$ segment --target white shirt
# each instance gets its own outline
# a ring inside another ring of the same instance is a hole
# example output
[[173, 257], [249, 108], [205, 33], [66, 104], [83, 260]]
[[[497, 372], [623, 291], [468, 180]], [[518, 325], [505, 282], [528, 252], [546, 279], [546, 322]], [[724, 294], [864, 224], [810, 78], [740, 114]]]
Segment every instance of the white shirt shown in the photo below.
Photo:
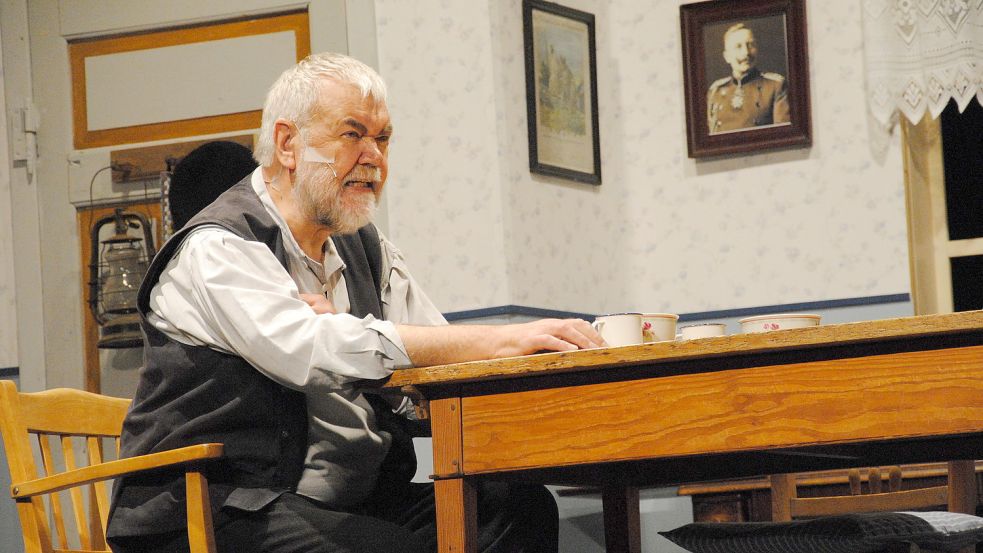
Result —
[[[241, 357], [263, 374], [285, 386], [306, 393], [308, 408], [310, 445], [298, 492], [339, 507], [360, 501], [372, 490], [378, 466], [389, 446], [389, 434], [377, 431], [373, 410], [354, 386], [359, 380], [384, 378], [396, 369], [411, 366], [394, 324], [441, 325], [447, 322], [411, 276], [400, 252], [384, 237], [380, 236], [383, 258], [383, 321], [369, 315], [361, 319], [350, 315], [344, 263], [329, 239], [323, 261], [315, 261], [304, 254], [268, 194], [259, 167], [251, 177], [251, 185], [282, 232], [289, 266], [286, 271], [266, 245], [246, 240], [218, 226], [204, 226], [191, 231], [165, 268], [151, 294], [148, 321], [170, 338], [188, 345], [203, 346]], [[325, 293], [339, 313], [317, 315], [298, 295]]]

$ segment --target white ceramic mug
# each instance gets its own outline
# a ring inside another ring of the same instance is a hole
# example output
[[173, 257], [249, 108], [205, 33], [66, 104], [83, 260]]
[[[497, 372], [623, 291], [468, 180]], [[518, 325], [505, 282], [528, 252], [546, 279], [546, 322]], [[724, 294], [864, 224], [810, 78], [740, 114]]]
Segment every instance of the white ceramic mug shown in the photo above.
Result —
[[609, 346], [620, 346], [638, 344], [643, 342], [642, 329], [642, 315], [638, 313], [622, 313], [597, 316], [592, 324], [593, 328], [602, 336]]
[[723, 323], [703, 323], [680, 327], [680, 339], [685, 340], [721, 336], [726, 335], [726, 325]]
[[642, 316], [642, 327], [643, 341], [647, 343], [673, 340], [675, 338], [678, 315], [666, 313], [644, 313]]

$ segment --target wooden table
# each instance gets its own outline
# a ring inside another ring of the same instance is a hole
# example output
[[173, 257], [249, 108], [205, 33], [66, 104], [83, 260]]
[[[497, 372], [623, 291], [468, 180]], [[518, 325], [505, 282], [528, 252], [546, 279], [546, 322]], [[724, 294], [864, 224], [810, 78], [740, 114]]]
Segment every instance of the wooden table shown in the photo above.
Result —
[[966, 312], [673, 342], [540, 355], [397, 371], [384, 386], [418, 397], [432, 422], [439, 547], [442, 553], [474, 552], [475, 522], [474, 482], [482, 478], [601, 487], [603, 493], [606, 546], [609, 552], [640, 551], [638, 487], [844, 467], [983, 458], [983, 312]]

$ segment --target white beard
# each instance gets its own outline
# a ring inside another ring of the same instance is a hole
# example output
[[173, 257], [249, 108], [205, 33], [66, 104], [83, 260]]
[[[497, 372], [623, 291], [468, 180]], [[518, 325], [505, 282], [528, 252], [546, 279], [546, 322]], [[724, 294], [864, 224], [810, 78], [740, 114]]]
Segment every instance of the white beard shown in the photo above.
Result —
[[295, 176], [294, 193], [298, 204], [308, 217], [337, 234], [351, 234], [372, 221], [375, 215], [377, 204], [375, 193], [348, 190], [343, 183], [346, 178], [353, 176], [360, 179], [373, 180], [375, 187], [379, 186], [378, 179], [368, 177], [367, 171], [371, 171], [374, 177], [378, 171], [357, 167], [347, 175], [337, 178], [329, 164], [301, 163]]

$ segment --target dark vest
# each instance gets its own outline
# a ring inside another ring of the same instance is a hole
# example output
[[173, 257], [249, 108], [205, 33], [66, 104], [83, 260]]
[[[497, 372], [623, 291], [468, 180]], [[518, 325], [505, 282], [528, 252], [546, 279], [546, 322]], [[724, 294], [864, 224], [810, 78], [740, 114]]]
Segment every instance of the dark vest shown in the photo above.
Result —
[[[203, 224], [217, 224], [247, 240], [265, 243], [285, 268], [287, 263], [282, 234], [252, 189], [249, 175], [196, 216], [161, 248], [150, 267], [139, 292], [138, 303], [145, 340], [144, 362], [136, 395], [124, 423], [121, 441], [121, 457], [129, 457], [201, 443], [224, 443], [224, 458], [206, 465], [212, 510], [226, 506], [249, 511], [260, 510], [285, 491], [293, 491], [302, 472], [307, 446], [307, 417], [305, 396], [269, 379], [239, 357], [203, 347], [187, 346], [169, 338], [147, 322], [150, 292], [188, 232]], [[110, 515], [109, 536], [157, 534], [185, 527], [185, 496], [183, 472], [161, 472], [146, 476], [128, 476], [117, 481]], [[371, 224], [352, 235], [332, 237], [344, 263], [352, 315], [382, 317], [380, 290], [381, 254], [377, 232]], [[399, 450], [398, 471], [415, 471], [415, 457], [407, 461], [405, 444], [394, 445], [390, 455]], [[380, 415], [380, 428], [387, 428], [392, 412]], [[387, 468], [395, 462], [387, 458]]]

